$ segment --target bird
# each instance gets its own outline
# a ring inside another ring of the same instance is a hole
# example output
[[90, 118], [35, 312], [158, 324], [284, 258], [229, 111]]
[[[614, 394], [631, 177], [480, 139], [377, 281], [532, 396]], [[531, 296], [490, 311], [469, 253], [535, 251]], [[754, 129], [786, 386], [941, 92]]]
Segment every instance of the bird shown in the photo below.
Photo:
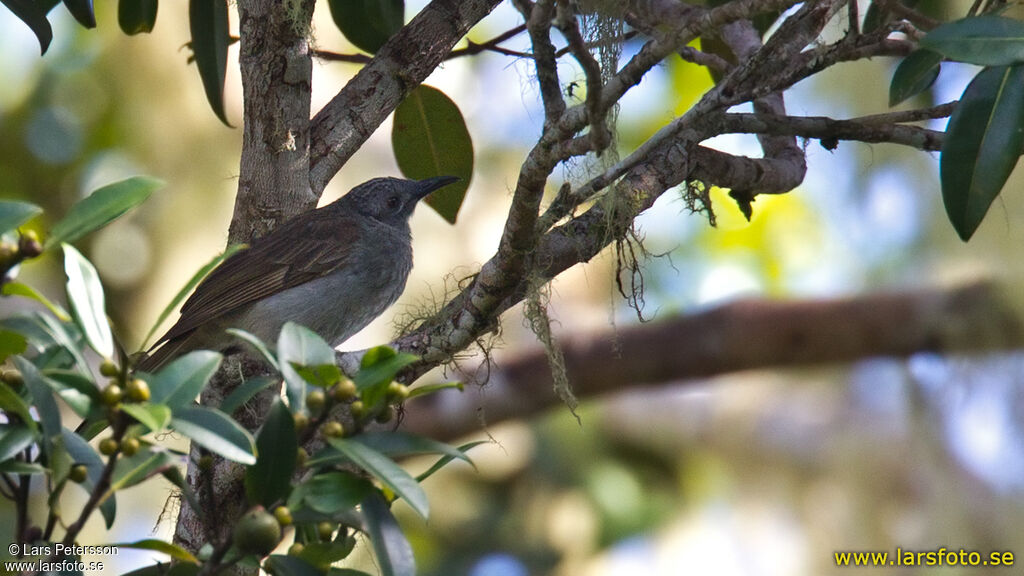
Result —
[[230, 328], [242, 329], [269, 343], [275, 342], [283, 325], [290, 321], [306, 326], [336, 348], [391, 306], [403, 291], [413, 263], [409, 220], [418, 202], [431, 193], [460, 179], [449, 175], [420, 180], [409, 180], [389, 177], [372, 179], [359, 185], [334, 202], [287, 220], [269, 233], [253, 241], [248, 248], [232, 254], [203, 280], [182, 306], [179, 320], [150, 348], [149, 353], [136, 364], [136, 370], [152, 372], [191, 350], [234, 351], [239, 341], [224, 331]]

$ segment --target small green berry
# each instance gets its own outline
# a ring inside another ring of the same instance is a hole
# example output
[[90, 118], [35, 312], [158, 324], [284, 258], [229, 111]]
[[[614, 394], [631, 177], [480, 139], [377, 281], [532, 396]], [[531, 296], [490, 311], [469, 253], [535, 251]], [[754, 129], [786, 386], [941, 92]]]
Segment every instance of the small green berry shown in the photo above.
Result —
[[323, 521], [317, 524], [317, 530], [318, 536], [320, 540], [326, 542], [330, 541], [334, 531], [336, 527], [336, 525], [328, 521]]
[[330, 391], [333, 399], [338, 402], [347, 402], [355, 398], [358, 392], [354, 382], [350, 379], [343, 376], [341, 381], [331, 388]]
[[388, 387], [386, 393], [389, 402], [394, 403], [400, 403], [405, 401], [409, 395], [409, 390], [407, 386], [398, 382], [391, 382]]
[[138, 378], [135, 378], [127, 383], [125, 393], [128, 400], [134, 402], [144, 402], [149, 400], [151, 396], [150, 389], [146, 381]]
[[246, 554], [255, 554], [262, 557], [271, 552], [277, 545], [281, 538], [281, 526], [273, 515], [269, 514], [262, 506], [257, 506], [247, 512], [240, 518], [233, 531], [233, 542], [237, 548]]
[[326, 404], [326, 395], [321, 389], [313, 389], [306, 394], [305, 404], [312, 414], [319, 414], [324, 408]]
[[88, 474], [88, 470], [86, 466], [82, 464], [76, 464], [69, 470], [68, 479], [75, 483], [83, 483], [87, 478]]
[[116, 363], [109, 359], [104, 359], [100, 365], [99, 370], [101, 375], [108, 378], [114, 378], [120, 375], [120, 370]]
[[309, 424], [309, 418], [304, 412], [298, 412], [293, 414], [294, 425], [296, 432], [301, 432], [307, 428]]
[[108, 437], [101, 441], [99, 445], [99, 449], [100, 453], [104, 455], [109, 456], [113, 454], [117, 451], [120, 446], [119, 442], [116, 439]]
[[285, 506], [279, 506], [274, 509], [273, 514], [278, 523], [282, 526], [288, 526], [292, 524], [293, 520], [291, 512], [289, 508]]
[[344, 434], [344, 428], [340, 422], [331, 420], [323, 424], [322, 428], [322, 432], [325, 437], [332, 438], [341, 438]]
[[137, 438], [129, 437], [122, 440], [121, 445], [121, 450], [124, 455], [129, 457], [135, 455], [139, 451], [141, 444]]
[[353, 418], [357, 420], [361, 419], [365, 414], [365, 407], [362, 401], [358, 400], [350, 403], [350, 411]]
[[287, 552], [288, 556], [296, 556], [301, 555], [305, 548], [304, 544], [298, 542], [294, 542], [289, 548]]
[[386, 405], [382, 410], [375, 415], [375, 421], [382, 424], [390, 421], [395, 418], [396, 412], [394, 406], [390, 405]]
[[114, 382], [110, 382], [101, 392], [101, 399], [104, 404], [108, 406], [114, 406], [123, 400], [124, 394], [122, 388]]

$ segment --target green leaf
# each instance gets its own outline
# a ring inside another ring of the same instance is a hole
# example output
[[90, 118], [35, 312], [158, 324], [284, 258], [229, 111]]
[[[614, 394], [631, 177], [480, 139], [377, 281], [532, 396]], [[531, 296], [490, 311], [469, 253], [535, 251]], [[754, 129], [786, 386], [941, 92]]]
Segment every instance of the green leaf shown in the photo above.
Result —
[[410, 399], [431, 394], [447, 389], [456, 389], [461, 392], [464, 391], [464, 384], [459, 381], [452, 381], [426, 385], [418, 386], [410, 390], [407, 400]]
[[369, 537], [374, 549], [380, 571], [383, 576], [416, 576], [416, 566], [411, 546], [390, 510], [388, 504], [378, 492], [374, 491], [362, 502], [362, 508], [364, 520], [364, 528]]
[[0, 329], [0, 363], [4, 362], [9, 356], [24, 353], [27, 348], [27, 340], [25, 336], [18, 332], [4, 329]]
[[316, 333], [296, 323], [288, 322], [283, 327], [279, 335], [277, 348], [278, 364], [286, 383], [288, 400], [293, 409], [297, 410], [304, 406], [306, 386], [305, 381], [294, 368], [294, 364], [305, 366], [313, 366], [333, 363], [335, 359], [335, 351]]
[[15, 367], [21, 372], [24, 382], [32, 397], [32, 403], [35, 407], [47, 442], [43, 443], [44, 448], [48, 453], [53, 438], [61, 435], [62, 430], [60, 409], [53, 397], [53, 393], [50, 386], [45, 382], [45, 378], [32, 363], [19, 356], [15, 356], [13, 360]]
[[4, 430], [0, 436], [0, 461], [5, 461], [13, 458], [35, 442], [35, 436], [30, 428], [18, 425], [20, 426], [12, 426]]
[[[73, 461], [86, 466], [87, 472], [87, 478], [82, 487], [91, 492], [99, 481], [104, 469], [104, 462], [97, 453], [82, 437], [67, 429], [62, 429], [62, 435], [63, 443]], [[104, 519], [106, 527], [110, 528], [116, 516], [116, 498], [112, 495], [101, 502], [100, 511]]]
[[14, 15], [25, 23], [32, 31], [36, 36], [39, 42], [41, 50], [41, 54], [45, 54], [52, 40], [52, 29], [46, 17], [46, 13], [32, 0], [0, 0]]
[[172, 411], [168, 406], [161, 404], [144, 403], [136, 404], [122, 403], [121, 410], [131, 416], [151, 432], [159, 432], [165, 429], [170, 423], [172, 415]]
[[940, 170], [942, 193], [947, 215], [961, 239], [967, 241], [979, 226], [993, 200], [997, 197], [1014, 167], [1024, 145], [1024, 66], [985, 68], [973, 79], [964, 92], [948, 123], [940, 158]]
[[118, 23], [123, 32], [128, 35], [135, 35], [141, 33], [149, 33], [154, 29], [159, 0], [119, 0], [118, 9]]
[[333, 20], [346, 39], [358, 48], [371, 54], [376, 53], [383, 44], [404, 25], [404, 0], [329, 0], [328, 3]]
[[223, 401], [219, 407], [220, 410], [228, 414], [232, 414], [256, 394], [265, 388], [272, 385], [278, 384], [282, 381], [279, 377], [269, 376], [256, 376], [245, 381], [233, 390]]
[[113, 338], [106, 315], [104, 291], [97, 272], [91, 263], [72, 246], [66, 243], [62, 245], [65, 256], [65, 271], [67, 278], [67, 292], [72, 314], [76, 324], [85, 336], [88, 343], [103, 358], [112, 358], [114, 351]]
[[920, 42], [920, 46], [937, 52], [953, 60], [984, 66], [1001, 66], [1024, 62], [1024, 22], [999, 16], [986, 15], [977, 17], [970, 17], [947, 23], [929, 32]]
[[50, 300], [30, 286], [19, 282], [14, 281], [3, 284], [2, 294], [8, 297], [12, 295], [26, 297], [35, 300], [44, 306], [55, 316], [62, 322], [69, 322], [72, 318], [62, 307]]
[[407, 178], [420, 179], [447, 175], [461, 177], [460, 181], [444, 187], [427, 197], [425, 202], [450, 223], [455, 222], [471, 180], [474, 162], [473, 145], [463, 117], [456, 104], [441, 91], [427, 85], [419, 85], [395, 108], [392, 135], [392, 146], [400, 170]]
[[30, 413], [29, 406], [24, 399], [6, 384], [0, 381], [0, 410], [16, 415], [34, 433], [38, 433], [38, 426]]
[[455, 447], [439, 441], [402, 431], [392, 431], [382, 432], [366, 432], [358, 437], [359, 442], [389, 457], [400, 457], [427, 454], [444, 454], [471, 464], [473, 463], [462, 451]]
[[341, 510], [355, 507], [374, 489], [372, 484], [365, 479], [346, 472], [337, 471], [320, 474], [307, 481], [303, 486], [304, 490], [303, 501], [312, 509], [325, 514], [332, 514]]
[[939, 75], [942, 55], [932, 51], [921, 49], [912, 53], [901, 62], [894, 73], [890, 86], [889, 95], [889, 106], [894, 106], [930, 88]]
[[[451, 455], [445, 455], [427, 470], [417, 476], [416, 480], [421, 483], [446, 465], [454, 459]], [[458, 451], [464, 453], [476, 446], [490, 442], [486, 440], [480, 440], [467, 443], [462, 445], [457, 448]]]
[[76, 20], [85, 28], [91, 29], [96, 27], [96, 23], [92, 0], [63, 0], [64, 5]]
[[33, 317], [38, 320], [39, 324], [52, 339], [56, 345], [68, 352], [81, 372], [89, 373], [89, 367], [83, 356], [79, 346], [76, 343], [78, 340], [77, 334], [72, 334], [68, 329], [75, 325], [69, 324], [63, 324], [53, 317], [46, 314], [38, 314]]
[[86, 418], [93, 414], [95, 408], [100, 402], [100, 394], [95, 382], [89, 377], [74, 371], [49, 369], [43, 371], [47, 383], [79, 417]]
[[175, 311], [199, 283], [215, 268], [221, 263], [235, 253], [247, 247], [245, 244], [235, 244], [227, 248], [222, 254], [218, 255], [197, 271], [171, 301], [162, 311], [155, 323], [153, 324], [143, 340], [144, 344], [141, 348], [145, 349], [148, 348], [147, 344], [155, 333], [170, 314]]
[[189, 552], [183, 548], [177, 545], [157, 539], [145, 539], [132, 542], [122, 542], [111, 545], [116, 548], [126, 548], [155, 551], [165, 554], [178, 561], [187, 562], [194, 564], [199, 564], [199, 560]]
[[301, 378], [306, 382], [311, 385], [322, 388], [328, 388], [336, 384], [342, 379], [343, 375], [339, 367], [335, 364], [324, 364], [313, 366], [303, 366], [292, 362], [292, 367]]
[[211, 408], [197, 406], [176, 408], [171, 423], [171, 427], [207, 449], [228, 459], [246, 465], [250, 465], [256, 463], [256, 449], [254, 440], [250, 433], [224, 413]]
[[0, 233], [14, 230], [27, 222], [43, 211], [40, 207], [30, 203], [18, 201], [0, 200]]
[[276, 371], [280, 372], [280, 368], [276, 356], [272, 353], [267, 345], [260, 339], [256, 336], [243, 330], [235, 328], [228, 328], [226, 332], [237, 337], [247, 343], [256, 351], [260, 354], [262, 358], [270, 364]]
[[228, 4], [226, 0], [189, 0], [189, 17], [191, 36], [191, 46], [208, 101], [216, 116], [227, 126], [231, 126], [227, 120], [224, 109], [224, 86], [227, 63], [227, 52], [230, 41], [230, 34], [228, 12]]
[[263, 565], [263, 569], [273, 576], [322, 576], [323, 572], [299, 557], [288, 555], [275, 554], [268, 557]]
[[161, 474], [166, 468], [175, 466], [175, 459], [165, 451], [143, 450], [130, 457], [123, 457], [117, 461], [109, 490], [113, 492], [136, 485], [157, 474]]
[[222, 359], [221, 353], [205, 350], [197, 350], [176, 359], [157, 372], [149, 381], [151, 392], [151, 402], [155, 404], [166, 404], [173, 410], [191, 405], [217, 370]]
[[23, 474], [27, 475], [42, 474], [47, 472], [47, 469], [39, 464], [12, 460], [0, 462], [0, 473], [14, 474], [19, 475]]
[[347, 439], [329, 438], [329, 444], [347, 457], [354, 463], [368, 472], [379, 480], [396, 494], [404, 499], [417, 514], [426, 519], [429, 513], [429, 505], [426, 495], [421, 487], [413, 477], [386, 456], [361, 443], [355, 439]]
[[373, 409], [386, 401], [386, 395], [387, 387], [401, 370], [419, 359], [419, 357], [408, 353], [397, 353], [388, 347], [382, 346], [368, 350], [363, 359], [360, 371], [354, 378], [354, 382], [367, 409]]
[[295, 469], [298, 443], [293, 416], [284, 403], [278, 400], [271, 408], [257, 436], [256, 445], [258, 456], [255, 464], [247, 469], [244, 482], [248, 501], [252, 504], [262, 504], [267, 507], [284, 498], [290, 490], [292, 477]]
[[76, 203], [62, 220], [55, 225], [45, 243], [46, 248], [60, 243], [72, 243], [87, 234], [108, 224], [147, 199], [151, 193], [164, 185], [163, 181], [147, 177], [132, 177], [97, 189], [89, 196]]

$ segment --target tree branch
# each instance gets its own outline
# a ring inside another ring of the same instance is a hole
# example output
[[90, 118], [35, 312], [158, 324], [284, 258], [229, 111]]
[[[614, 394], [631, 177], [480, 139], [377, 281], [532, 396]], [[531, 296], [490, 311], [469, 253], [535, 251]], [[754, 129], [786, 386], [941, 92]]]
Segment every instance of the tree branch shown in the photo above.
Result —
[[311, 136], [312, 142], [309, 184], [313, 194], [318, 198], [328, 183], [347, 161], [413, 88], [423, 81], [449, 53], [454, 45], [480, 20], [494, 9], [500, 0], [434, 0], [387, 42], [366, 66], [313, 118]]
[[[845, 299], [788, 302], [755, 300], [733, 302], [701, 313], [595, 334], [563, 335], [559, 338], [574, 393], [581, 398], [623, 391], [646, 385], [675, 385], [680, 382], [744, 370], [842, 363], [878, 356], [904, 357], [921, 352], [958, 353], [1005, 349], [1024, 345], [1024, 323], [1001, 292], [991, 284], [973, 284], [952, 289], [935, 289], [898, 293], [883, 293]], [[537, 349], [499, 360], [488, 372], [488, 381], [478, 388], [469, 385], [463, 394], [441, 393], [409, 401], [403, 423], [409, 430], [442, 439], [453, 439], [508, 419], [529, 417], [559, 405], [544, 352]]]

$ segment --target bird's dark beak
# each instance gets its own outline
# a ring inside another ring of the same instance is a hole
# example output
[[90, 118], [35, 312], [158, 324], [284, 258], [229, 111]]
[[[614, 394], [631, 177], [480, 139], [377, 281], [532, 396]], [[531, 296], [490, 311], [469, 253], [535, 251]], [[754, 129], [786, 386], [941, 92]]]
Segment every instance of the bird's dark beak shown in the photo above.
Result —
[[417, 181], [415, 193], [418, 199], [424, 198], [433, 192], [447, 185], [455, 182], [461, 180], [459, 177], [451, 176], [441, 176]]

